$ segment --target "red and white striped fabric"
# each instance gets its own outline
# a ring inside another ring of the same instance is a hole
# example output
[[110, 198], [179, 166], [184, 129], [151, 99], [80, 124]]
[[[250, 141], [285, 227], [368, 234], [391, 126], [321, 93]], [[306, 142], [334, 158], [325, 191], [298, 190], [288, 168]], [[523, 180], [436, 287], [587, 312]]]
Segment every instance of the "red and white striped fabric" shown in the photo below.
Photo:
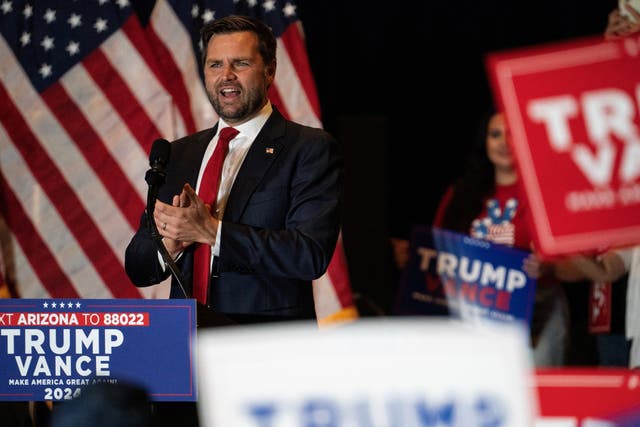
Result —
[[[179, 1], [158, 0], [143, 25], [127, 1], [91, 3], [79, 2], [59, 7], [15, 3], [0, 10], [0, 97], [5, 101], [0, 104], [0, 212], [8, 225], [12, 269], [7, 275], [19, 298], [162, 298], [168, 295], [168, 283], [142, 289], [132, 286], [124, 271], [124, 252], [143, 212], [147, 188], [144, 175], [148, 167], [148, 155], [152, 141], [159, 137], [171, 140], [214, 124], [216, 119], [201, 83], [199, 57], [194, 48], [196, 26], [243, 3], [227, 1], [216, 10]], [[320, 128], [321, 124], [318, 102], [299, 23], [293, 10], [282, 7], [278, 12], [287, 17], [278, 36], [278, 67], [276, 83], [269, 97], [289, 119]], [[353, 302], [341, 241], [327, 273], [313, 284], [320, 324], [358, 317]], [[259, 6], [247, 3], [243, 13]]]
[[5, 251], [4, 246], [9, 243], [2, 238], [8, 236], [8, 232], [6, 229], [6, 225], [0, 215], [0, 298], [11, 298], [11, 293], [8, 282], [5, 280], [7, 269], [4, 263], [4, 257], [3, 255]]

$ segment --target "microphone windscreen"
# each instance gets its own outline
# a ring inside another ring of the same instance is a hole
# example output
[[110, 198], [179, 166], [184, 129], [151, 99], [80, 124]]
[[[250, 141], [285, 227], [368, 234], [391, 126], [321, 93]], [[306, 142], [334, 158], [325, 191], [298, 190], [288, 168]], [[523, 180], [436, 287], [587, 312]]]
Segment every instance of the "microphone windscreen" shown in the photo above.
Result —
[[157, 139], [153, 142], [149, 158], [149, 162], [151, 167], [156, 167], [159, 165], [164, 166], [168, 163], [171, 149], [170, 144], [166, 139]]

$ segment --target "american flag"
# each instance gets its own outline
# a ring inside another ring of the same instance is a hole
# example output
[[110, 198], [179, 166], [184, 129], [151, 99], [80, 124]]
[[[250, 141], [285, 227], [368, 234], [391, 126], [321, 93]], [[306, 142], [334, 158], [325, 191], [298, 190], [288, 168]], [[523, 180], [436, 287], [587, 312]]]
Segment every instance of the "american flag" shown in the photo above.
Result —
[[[193, 1], [173, 0], [144, 1], [138, 4], [129, 0], [35, 1], [0, 0], [0, 211], [8, 234], [3, 240], [5, 276], [16, 298], [167, 298], [168, 281], [154, 287], [138, 289], [131, 284], [124, 270], [124, 253], [145, 206], [147, 187], [144, 179], [151, 145], [156, 138], [174, 139], [213, 125], [217, 118], [206, 96], [201, 78], [199, 30], [203, 23], [235, 12], [264, 19], [278, 37], [278, 71], [269, 97], [285, 116], [304, 124], [321, 128], [319, 105], [295, 3], [290, 1], [258, 0]], [[314, 282], [318, 322], [357, 318], [341, 240], [326, 274]]]

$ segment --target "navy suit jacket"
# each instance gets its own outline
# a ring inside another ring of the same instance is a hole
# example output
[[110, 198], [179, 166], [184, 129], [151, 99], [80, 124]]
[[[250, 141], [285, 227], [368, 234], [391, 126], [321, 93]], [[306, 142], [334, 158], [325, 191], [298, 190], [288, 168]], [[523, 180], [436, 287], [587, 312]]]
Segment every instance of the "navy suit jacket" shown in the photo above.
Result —
[[[286, 120], [275, 108], [251, 146], [232, 186], [222, 221], [220, 254], [215, 267], [217, 274], [210, 287], [210, 307], [221, 313], [296, 318], [313, 318], [315, 314], [311, 281], [321, 276], [326, 270], [334, 251], [339, 231], [342, 184], [342, 159], [337, 141], [324, 130], [305, 126]], [[166, 169], [166, 182], [159, 190], [158, 199], [170, 204], [173, 196], [180, 193], [184, 184], [189, 182], [194, 189], [205, 149], [216, 132], [216, 126], [172, 142], [170, 159]], [[171, 273], [163, 270], [158, 260], [158, 253], [147, 226], [147, 218], [143, 212], [139, 228], [126, 248], [125, 265], [128, 276], [137, 287], [144, 287], [159, 283]], [[190, 245], [177, 262], [185, 281], [185, 288], [191, 293], [194, 245]], [[171, 298], [185, 298], [174, 277], [171, 288]]]

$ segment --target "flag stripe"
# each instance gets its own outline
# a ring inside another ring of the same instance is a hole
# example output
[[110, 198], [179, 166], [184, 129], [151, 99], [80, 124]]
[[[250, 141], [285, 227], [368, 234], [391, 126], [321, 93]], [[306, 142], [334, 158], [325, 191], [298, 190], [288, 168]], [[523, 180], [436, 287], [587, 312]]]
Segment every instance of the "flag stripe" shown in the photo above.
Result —
[[[186, 128], [185, 133], [193, 133], [197, 129], [191, 109], [189, 92], [185, 84], [183, 73], [178, 64], [172, 56], [172, 52], [171, 48], [165, 45], [163, 40], [160, 39], [159, 34], [162, 34], [162, 29], [157, 32], [153, 30], [157, 19], [167, 19], [167, 16], [152, 16], [151, 26], [145, 35], [150, 42], [154, 47], [155, 60], [162, 67], [162, 76], [166, 82], [172, 82], [164, 85], [172, 96], [174, 102], [185, 121]], [[181, 46], [181, 48], [191, 49], [190, 44], [186, 46]], [[196, 74], [193, 77], [199, 81], [200, 77]], [[157, 15], [156, 11], [153, 15]]]
[[343, 247], [341, 235], [340, 236], [331, 263], [329, 264], [328, 273], [330, 276], [336, 293], [342, 307], [347, 307], [353, 305], [353, 302], [347, 265]]
[[[0, 147], [2, 154], [0, 161], [5, 179], [4, 190], [0, 193], [3, 197], [3, 211], [8, 223], [18, 239], [18, 246], [22, 245], [30, 263], [37, 271], [47, 289], [54, 290], [65, 296], [77, 295], [77, 291], [62, 271], [61, 265], [88, 280], [96, 276], [86, 276], [84, 266], [88, 261], [81, 256], [76, 256], [81, 253], [72, 237], [67, 233], [61, 232], [65, 227], [58, 214], [34, 177], [29, 173], [29, 169], [20, 153], [16, 149], [6, 131], [4, 126], [0, 126]], [[11, 115], [7, 115], [4, 110], [8, 104], [4, 103], [2, 111], [2, 120], [11, 119]], [[22, 265], [13, 263], [18, 271], [17, 276], [21, 276]]]
[[[17, 237], [19, 244], [14, 246], [22, 246], [29, 255], [29, 263], [37, 267], [38, 275], [49, 288], [61, 289], [62, 295], [77, 296], [77, 292], [62, 271], [57, 255], [62, 252], [55, 249], [67, 245], [68, 235], [64, 233], [56, 233], [54, 227], [64, 227], [57, 213], [53, 208], [46, 195], [42, 193], [40, 185], [29, 172], [29, 169], [20, 153], [15, 148], [4, 126], [0, 124], [0, 149], [2, 153], [0, 160], [2, 186], [0, 207], [9, 226]], [[1, 103], [0, 108], [0, 115], [3, 123], [12, 117], [5, 112], [9, 103]], [[23, 265], [13, 262], [17, 270], [22, 270]], [[0, 96], [4, 90], [0, 85]], [[31, 216], [35, 219], [35, 223], [31, 220]]]
[[320, 278], [313, 280], [313, 287], [314, 303], [316, 312], [316, 316], [319, 320], [329, 316], [335, 312], [336, 308], [340, 306], [340, 302], [337, 296], [335, 288], [329, 274], [325, 273]]
[[277, 60], [278, 64], [275, 81], [275, 85], [283, 104], [286, 108], [290, 119], [299, 123], [314, 127], [322, 127], [319, 119], [309, 102], [305, 92], [290, 58], [282, 42], [278, 39]]
[[161, 136], [161, 132], [150, 117], [144, 110], [125, 82], [116, 71], [117, 68], [112, 67], [111, 63], [100, 49], [96, 49], [87, 57], [83, 63], [85, 68], [89, 74], [96, 83], [103, 91], [110, 103], [119, 106], [119, 112], [122, 117], [126, 117], [125, 124], [136, 139], [146, 145], [145, 149], [150, 149], [151, 141]]
[[[147, 154], [125, 125], [117, 110], [105, 97], [102, 91], [89, 76], [83, 66], [79, 65], [69, 71], [60, 81], [66, 92], [88, 123], [88, 127], [94, 130], [99, 137], [95, 139], [86, 139], [85, 144], [95, 144], [95, 141], [100, 141], [106, 148], [111, 157], [119, 162], [117, 167], [121, 168], [128, 164], [138, 164], [143, 165], [147, 163]], [[125, 200], [127, 204], [133, 204], [132, 210], [139, 207], [142, 202], [146, 197], [147, 186], [144, 180], [144, 170], [140, 168], [128, 168], [124, 167], [123, 171], [129, 182], [124, 185], [122, 190], [128, 193], [129, 198], [135, 198], [137, 193], [138, 200], [133, 201]], [[119, 198], [114, 197], [118, 202], [119, 206], [124, 207]], [[137, 210], [136, 221], [139, 217], [141, 210]], [[137, 222], [133, 227], [137, 228]]]
[[[185, 129], [180, 131], [195, 132], [195, 126], [189, 110], [186, 92], [179, 88], [178, 82], [182, 81], [173, 72], [176, 67], [167, 62], [161, 63], [157, 59], [168, 54], [162, 43], [153, 44], [153, 51], [149, 48], [149, 33], [142, 31], [136, 18], [132, 16], [122, 28], [123, 32], [117, 32], [102, 46], [114, 64], [115, 71], [123, 75], [134, 92], [140, 88], [145, 88], [146, 96], [138, 98], [141, 106], [151, 109], [161, 107], [163, 112], [149, 111], [149, 115], [156, 123], [161, 125], [162, 135], [166, 138], [173, 138], [178, 134], [172, 122], [172, 112], [170, 107], [174, 104], [178, 106]], [[175, 88], [169, 97], [167, 87]], [[166, 99], [158, 99], [159, 96]]]
[[[12, 277], [6, 276], [8, 282], [12, 293], [12, 297], [35, 298], [46, 298], [51, 295], [50, 291], [45, 288], [39, 279], [24, 253], [20, 244], [12, 244], [11, 249], [11, 259], [15, 267], [12, 272]], [[17, 238], [15, 234], [11, 233], [9, 235], [12, 242], [15, 242]], [[57, 283], [52, 280], [51, 283]]]
[[[180, 91], [184, 86], [190, 100], [190, 109], [198, 130], [210, 127], [215, 123], [217, 117], [206, 95], [200, 74], [201, 60], [193, 52], [191, 37], [166, 0], [158, 0], [151, 15], [149, 32], [155, 45], [167, 47], [159, 58], [167, 62], [166, 67], [179, 69], [180, 77], [172, 81], [180, 83]], [[172, 84], [169, 88], [171, 93], [175, 92]]]
[[[158, 61], [163, 64], [163, 72], [167, 77], [175, 82], [167, 90], [172, 94], [173, 100], [185, 123], [185, 129], [182, 134], [195, 132], [195, 125], [190, 108], [187, 92], [182, 80], [182, 76], [180, 72], [173, 61], [165, 59], [170, 58], [170, 54], [168, 50], [158, 39], [155, 32], [150, 31], [146, 34], [156, 46], [157, 52], [159, 56]], [[174, 132], [170, 136], [172, 139], [176, 137], [178, 133]]]
[[[55, 208], [59, 213], [66, 226], [77, 241], [88, 258], [88, 264], [93, 266], [99, 275], [111, 290], [114, 296], [135, 298], [140, 293], [131, 287], [124, 288], [120, 285], [130, 282], [121, 267], [122, 263], [117, 259], [102, 236], [100, 229], [96, 227], [92, 220], [87, 214], [76, 192], [67, 183], [66, 179], [55, 166], [55, 162], [41, 148], [36, 138], [12, 103], [6, 102], [3, 111], [3, 116], [11, 126], [7, 129], [10, 139], [21, 142], [15, 146], [26, 161], [26, 165], [31, 171], [40, 184], [50, 200], [56, 200]], [[8, 93], [0, 86], [0, 98], [9, 99]]]
[[[129, 223], [129, 229], [133, 230], [138, 226], [140, 213], [144, 208], [144, 204], [130, 185], [119, 166], [102, 143], [96, 143], [100, 138], [73, 101], [69, 97], [64, 89], [58, 84], [54, 84], [43, 94], [42, 98], [72, 139], [76, 142], [76, 146], [80, 149], [89, 165], [93, 168], [102, 183], [110, 193], [117, 205], [130, 208], [123, 211]], [[70, 83], [69, 87], [78, 87]]]
[[302, 36], [301, 22], [296, 23], [298, 24], [290, 25], [281, 36], [282, 43], [290, 58], [290, 62], [295, 71], [303, 89], [306, 100], [311, 107], [316, 118], [321, 119], [321, 113], [320, 106], [315, 85], [312, 77], [313, 75], [311, 71], [305, 46], [305, 42]]
[[280, 94], [275, 84], [269, 88], [268, 93], [268, 97], [270, 101], [280, 112], [285, 118], [290, 118], [290, 116], [287, 107], [284, 102], [284, 101], [280, 96]]
[[[60, 297], [75, 298], [79, 296], [77, 292], [72, 285], [49, 249], [47, 244], [29, 220], [21, 202], [6, 182], [4, 174], [0, 174], [0, 189], [2, 189], [2, 213], [10, 228], [15, 231], [13, 235], [16, 239], [19, 247], [24, 248], [23, 253], [29, 254], [28, 262], [33, 268], [40, 282], [49, 293], [59, 295]], [[18, 265], [16, 269], [19, 273], [24, 270], [25, 265]], [[3, 136], [0, 140], [3, 144], [6, 142]], [[3, 146], [3, 154], [7, 153], [7, 149]], [[7, 169], [3, 166], [3, 171]]]

